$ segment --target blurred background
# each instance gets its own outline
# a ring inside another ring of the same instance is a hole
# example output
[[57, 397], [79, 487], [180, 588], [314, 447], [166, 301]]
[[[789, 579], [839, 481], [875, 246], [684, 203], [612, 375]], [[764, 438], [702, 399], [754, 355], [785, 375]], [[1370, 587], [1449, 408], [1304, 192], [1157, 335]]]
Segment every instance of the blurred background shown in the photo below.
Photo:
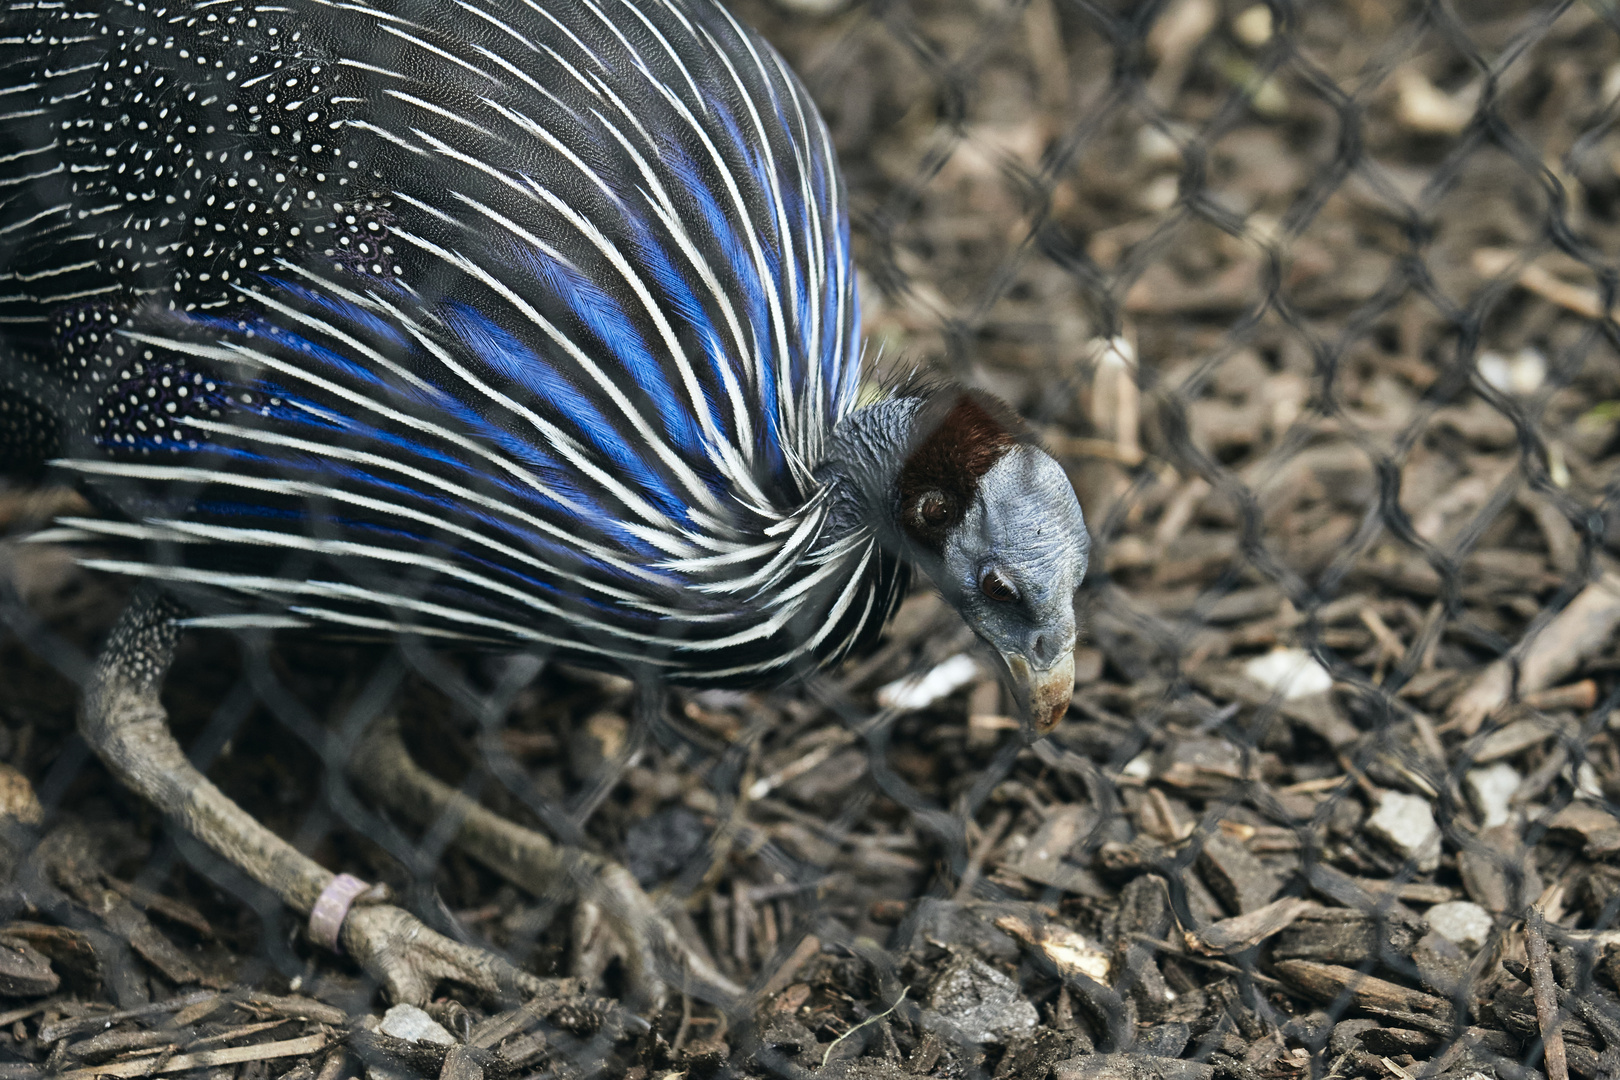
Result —
[[[661, 721], [637, 721], [628, 683], [582, 672], [422, 649], [313, 649], [259, 635], [191, 634], [169, 686], [176, 733], [225, 792], [327, 866], [386, 883], [428, 924], [548, 974], [577, 973], [605, 1000], [623, 993], [623, 968], [579, 904], [520, 891], [453, 848], [449, 828], [421, 830], [375, 811], [350, 787], [343, 765], [378, 696], [399, 696], [408, 743], [445, 778], [496, 810], [532, 825], [568, 820], [590, 848], [623, 862], [750, 997], [728, 1005], [683, 998], [614, 1039], [532, 1016], [492, 1069], [553, 1075], [963, 1075], [1190, 1080], [1299, 1076], [1610, 1077], [1620, 1065], [1620, 930], [1620, 721], [1617, 286], [1620, 228], [1620, 10], [1610, 3], [985, 0], [737, 0], [732, 9], [783, 51], [827, 116], [848, 181], [872, 380], [924, 366], [1001, 394], [1032, 420], [1074, 481], [1095, 537], [1073, 709], [1050, 741], [1027, 749], [966, 629], [927, 591], [909, 599], [877, 652], [782, 695], [676, 692]], [[71, 490], [0, 487], [0, 777], [10, 882], [0, 933], [0, 1063], [139, 1069], [136, 1047], [70, 1049], [118, 1009], [115, 1031], [246, 1047], [328, 1031], [317, 1051], [214, 1065], [215, 1074], [436, 1075], [440, 1062], [341, 1034], [385, 1006], [352, 966], [308, 946], [293, 915], [117, 787], [72, 733], [79, 685], [125, 594], [57, 548], [18, 543], [57, 514], [89, 512]], [[252, 1005], [247, 990], [323, 1001], [326, 1012]]]

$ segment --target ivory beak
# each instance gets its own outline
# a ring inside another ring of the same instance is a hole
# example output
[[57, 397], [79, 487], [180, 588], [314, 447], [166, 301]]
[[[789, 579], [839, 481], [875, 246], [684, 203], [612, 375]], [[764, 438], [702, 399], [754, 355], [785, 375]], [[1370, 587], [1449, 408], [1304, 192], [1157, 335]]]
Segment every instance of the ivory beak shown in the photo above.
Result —
[[1022, 712], [1021, 720], [1025, 740], [1032, 743], [1050, 734], [1064, 717], [1070, 704], [1074, 686], [1074, 661], [1072, 651], [1064, 650], [1050, 668], [1035, 669], [1024, 656], [1016, 654], [1002, 654], [1008, 675], [1010, 687]]

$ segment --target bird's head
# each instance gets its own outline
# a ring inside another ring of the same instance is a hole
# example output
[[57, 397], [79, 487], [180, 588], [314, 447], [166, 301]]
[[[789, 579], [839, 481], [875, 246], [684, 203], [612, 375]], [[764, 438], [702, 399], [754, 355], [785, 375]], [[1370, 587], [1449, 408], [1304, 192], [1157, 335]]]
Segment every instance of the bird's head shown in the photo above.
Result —
[[999, 659], [1003, 679], [1018, 700], [1025, 737], [1032, 741], [1050, 733], [1065, 714], [1073, 692], [1076, 627], [1074, 596], [1087, 571], [1090, 539], [1076, 495], [1062, 467], [1040, 447], [1024, 423], [1003, 402], [978, 392], [953, 388], [928, 395], [918, 410], [897, 485], [897, 523], [910, 559], [927, 573], [976, 634], [991, 647]]

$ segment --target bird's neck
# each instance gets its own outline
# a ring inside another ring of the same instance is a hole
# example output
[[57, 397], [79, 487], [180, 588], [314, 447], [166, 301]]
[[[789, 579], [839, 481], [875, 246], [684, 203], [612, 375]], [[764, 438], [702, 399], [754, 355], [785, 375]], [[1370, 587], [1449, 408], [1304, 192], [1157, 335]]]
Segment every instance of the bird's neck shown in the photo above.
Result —
[[917, 420], [925, 400], [920, 396], [898, 395], [858, 409], [843, 419], [833, 431], [826, 457], [816, 470], [817, 478], [833, 489], [832, 532], [839, 536], [861, 528], [870, 528], [887, 551], [898, 552], [905, 547], [897, 521], [899, 477], [915, 439]]

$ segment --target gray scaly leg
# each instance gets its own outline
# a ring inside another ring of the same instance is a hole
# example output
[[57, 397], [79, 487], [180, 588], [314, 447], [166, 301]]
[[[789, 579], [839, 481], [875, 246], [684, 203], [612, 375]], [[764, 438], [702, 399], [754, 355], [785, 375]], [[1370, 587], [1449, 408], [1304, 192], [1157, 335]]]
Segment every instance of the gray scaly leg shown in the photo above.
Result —
[[[234, 803], [192, 765], [171, 733], [159, 695], [179, 637], [174, 621], [180, 610], [154, 590], [142, 588], [117, 622], [96, 664], [83, 704], [79, 730], [101, 759], [122, 782], [158, 807], [169, 819], [274, 892], [292, 909], [306, 916], [335, 876], [281, 839]], [[555, 989], [554, 981], [539, 979], [484, 951], [444, 938], [398, 907], [374, 902], [351, 907], [342, 929], [341, 944], [398, 1002], [425, 1003], [440, 980], [462, 983], [492, 997], [539, 994]]]

